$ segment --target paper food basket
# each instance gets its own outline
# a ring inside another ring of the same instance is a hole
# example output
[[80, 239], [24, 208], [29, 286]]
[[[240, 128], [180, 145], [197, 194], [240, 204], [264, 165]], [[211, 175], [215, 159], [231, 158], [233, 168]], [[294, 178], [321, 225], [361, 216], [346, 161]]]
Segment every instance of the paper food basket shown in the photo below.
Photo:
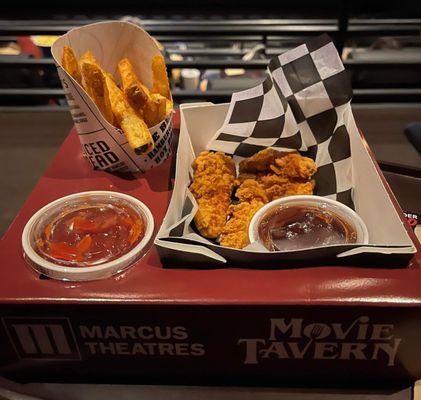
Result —
[[[349, 81], [336, 49], [328, 36], [324, 35], [272, 59], [269, 65], [269, 76], [260, 86], [238, 93], [234, 93], [230, 104], [214, 105], [210, 103], [183, 105], [180, 110], [181, 120], [174, 189], [169, 208], [155, 241], [164, 266], [203, 267], [242, 266], [254, 268], [326, 265], [405, 266], [416, 251], [413, 243], [384, 185], [374, 162], [356, 126], [350, 103], [352, 92]], [[220, 246], [200, 236], [195, 230], [192, 222], [197, 209], [197, 203], [188, 188], [192, 180], [191, 162], [205, 149], [224, 151], [238, 159], [249, 156], [266, 147], [299, 150], [316, 161], [317, 168], [315, 194], [334, 199], [353, 207], [366, 224], [369, 234], [368, 245], [350, 244], [334, 245], [284, 252], [262, 252], [244, 249], [240, 250]]]
[[97, 106], [82, 87], [61, 66], [62, 51], [65, 45], [71, 46], [77, 58], [81, 57], [86, 51], [90, 50], [104, 70], [112, 74], [118, 81], [119, 75], [117, 69], [118, 62], [125, 57], [129, 58], [133, 64], [137, 75], [146, 86], [152, 87], [152, 78], [151, 61], [154, 56], [160, 53], [156, 41], [141, 28], [129, 22], [112, 21], [96, 23], [73, 29], [56, 40], [51, 49], [70, 110], [85, 155], [95, 169], [124, 172], [145, 171], [158, 165], [167, 159], [171, 152], [172, 112], [162, 121], [149, 129], [155, 143], [154, 149], [149, 153], [140, 155], [136, 154], [129, 144], [123, 132], [112, 125], [102, 116]]

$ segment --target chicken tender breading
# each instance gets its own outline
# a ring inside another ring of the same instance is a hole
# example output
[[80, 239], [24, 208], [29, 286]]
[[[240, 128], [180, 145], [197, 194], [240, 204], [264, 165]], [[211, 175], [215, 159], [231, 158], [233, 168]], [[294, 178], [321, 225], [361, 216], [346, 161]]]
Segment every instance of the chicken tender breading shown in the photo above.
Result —
[[245, 173], [250, 173], [265, 172], [270, 170], [269, 166], [274, 163], [276, 158], [282, 157], [285, 153], [269, 148], [262, 150], [252, 156], [241, 161], [239, 165], [239, 170], [240, 174]]
[[289, 154], [279, 158], [275, 158], [274, 165], [270, 165], [270, 169], [278, 175], [283, 176], [290, 178], [297, 178], [308, 179], [312, 177], [317, 170], [315, 162], [310, 158], [301, 156], [300, 154], [295, 153], [293, 154]]
[[258, 180], [260, 176], [260, 174], [244, 173], [240, 173], [236, 180], [235, 181], [235, 186], [237, 187], [241, 185], [244, 181], [249, 179]]
[[310, 182], [291, 182], [286, 185], [286, 187], [285, 196], [300, 195], [312, 195], [314, 187], [313, 182], [309, 181]]
[[249, 202], [253, 200], [258, 200], [267, 203], [269, 200], [266, 192], [263, 186], [257, 181], [253, 179], [246, 179], [239, 187], [236, 192], [236, 196], [240, 202]]
[[262, 186], [266, 189], [274, 185], [284, 185], [288, 183], [290, 179], [271, 173], [273, 174], [270, 174], [264, 175], [259, 178], [259, 182], [261, 182]]
[[274, 174], [267, 174], [269, 175], [262, 176], [260, 180], [261, 184], [264, 188], [267, 194], [269, 201], [271, 201], [285, 196], [286, 191], [286, 187], [289, 183], [289, 179], [281, 177]]
[[230, 217], [223, 230], [220, 237], [220, 244], [223, 246], [241, 249], [245, 247], [249, 244], [248, 228], [251, 220], [255, 214], [265, 203], [258, 200], [253, 200], [250, 202], [243, 202], [229, 207], [229, 215]]
[[195, 177], [193, 182], [190, 187], [190, 190], [195, 197], [196, 198], [207, 197], [221, 193], [231, 193], [234, 185], [234, 175], [227, 173], [223, 173], [219, 174], [203, 174]]
[[256, 180], [250, 179], [245, 180], [239, 187], [236, 194], [240, 201], [250, 201], [251, 198], [256, 198], [262, 201], [267, 202], [290, 195], [309, 194], [313, 194], [314, 182], [300, 179], [291, 179], [273, 174], [264, 175], [258, 176]]
[[198, 203], [198, 211], [194, 218], [196, 226], [202, 236], [209, 238], [217, 238], [225, 225], [232, 191], [234, 186], [235, 174], [235, 165], [233, 159], [220, 152], [215, 153], [206, 151], [199, 154], [192, 164], [194, 172], [193, 182], [190, 187], [191, 191]]
[[270, 201], [283, 197], [293, 195], [308, 195], [313, 194], [314, 182], [310, 181], [306, 181], [302, 179], [289, 179], [285, 177], [273, 174], [267, 174], [269, 175], [262, 176], [259, 181], [266, 192], [269, 200]]
[[218, 195], [208, 198], [204, 197], [197, 199], [198, 205], [198, 210], [194, 218], [195, 224], [201, 235], [207, 238], [217, 238], [226, 224], [228, 209], [230, 205], [230, 197], [222, 195]]
[[203, 174], [207, 174], [215, 172], [222, 173], [227, 173], [232, 174], [235, 178], [235, 165], [233, 159], [221, 152], [216, 152], [202, 151], [199, 155], [192, 163], [192, 167], [194, 171], [194, 175], [197, 176]]

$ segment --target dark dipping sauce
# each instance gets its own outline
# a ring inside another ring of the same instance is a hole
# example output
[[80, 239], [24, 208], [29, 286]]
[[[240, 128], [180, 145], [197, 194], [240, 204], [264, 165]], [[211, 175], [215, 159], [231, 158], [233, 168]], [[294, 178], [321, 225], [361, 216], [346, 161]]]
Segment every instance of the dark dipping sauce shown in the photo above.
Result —
[[258, 226], [258, 232], [260, 239], [265, 247], [271, 251], [284, 251], [331, 245], [349, 243], [355, 243], [357, 239], [357, 234], [354, 226], [329, 210], [323, 209], [316, 207], [296, 205], [298, 206], [288, 206], [276, 208], [269, 211], [262, 217]]
[[35, 243], [37, 253], [47, 260], [65, 266], [93, 266], [114, 260], [129, 252], [141, 241], [145, 233], [145, 225], [142, 217], [134, 209], [124, 204], [111, 203], [107, 204], [88, 204], [75, 208], [63, 208], [60, 213], [51, 220], [41, 229]]

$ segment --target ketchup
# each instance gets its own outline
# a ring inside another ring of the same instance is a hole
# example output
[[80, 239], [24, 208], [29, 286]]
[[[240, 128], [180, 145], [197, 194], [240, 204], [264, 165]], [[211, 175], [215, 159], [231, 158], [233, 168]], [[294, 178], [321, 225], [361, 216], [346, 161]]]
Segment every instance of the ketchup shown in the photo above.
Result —
[[357, 234], [354, 226], [337, 215], [330, 211], [309, 206], [301, 206], [297, 205], [272, 209], [263, 216], [258, 227], [258, 233], [261, 240], [266, 248], [271, 251], [279, 251], [294, 250], [313, 247], [349, 243], [355, 243], [357, 239]]
[[47, 260], [59, 264], [67, 266], [93, 266], [117, 259], [131, 250], [141, 241], [145, 233], [145, 225], [142, 217], [133, 209], [125, 204], [115, 203], [103, 204], [99, 203], [91, 204], [87, 203], [76, 208], [72, 207], [65, 208], [49, 222], [45, 226], [40, 232], [36, 242], [36, 252]]

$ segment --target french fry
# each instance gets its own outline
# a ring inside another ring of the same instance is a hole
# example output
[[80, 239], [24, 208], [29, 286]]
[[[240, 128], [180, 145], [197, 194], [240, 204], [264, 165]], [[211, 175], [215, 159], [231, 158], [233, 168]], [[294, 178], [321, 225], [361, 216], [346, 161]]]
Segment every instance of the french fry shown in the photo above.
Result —
[[142, 115], [143, 108], [150, 99], [150, 92], [148, 88], [140, 82], [134, 71], [133, 65], [131, 63], [129, 59], [125, 58], [118, 63], [118, 69], [121, 77], [124, 94], [127, 99], [132, 107], [138, 112]]
[[173, 109], [173, 104], [171, 100], [166, 99], [166, 105], [165, 116], [167, 116]]
[[105, 74], [106, 91], [110, 100], [111, 107], [114, 115], [125, 135], [131, 148], [133, 148], [137, 154], [151, 151], [155, 145], [152, 137], [144, 120], [137, 115], [124, 96], [122, 91], [116, 84], [113, 78], [110, 74]]
[[93, 54], [90, 50], [88, 50], [80, 57], [79, 62], [80, 63], [87, 62], [96, 63], [96, 60]]
[[88, 82], [87, 82], [83, 73], [83, 65], [86, 64], [97, 64], [97, 62], [93, 55], [91, 51], [87, 51], [80, 57], [79, 62], [79, 67], [82, 74], [82, 84], [86, 92], [92, 97], [92, 89]]
[[164, 119], [166, 115], [167, 99], [159, 94], [155, 93], [151, 95], [150, 99], [145, 106], [143, 110], [143, 114], [145, 121], [149, 127], [154, 126]]
[[80, 58], [80, 65], [85, 89], [95, 103], [106, 120], [110, 123], [114, 125], [115, 121], [114, 115], [112, 111], [110, 101], [108, 96], [106, 96], [105, 89], [106, 85], [105, 80], [105, 72], [97, 62], [91, 53], [87, 52]]
[[171, 100], [170, 88], [164, 59], [162, 55], [155, 55], [152, 60], [153, 84], [153, 93], [158, 93], [160, 94], [169, 100]]
[[[154, 126], [164, 119], [165, 117], [172, 108], [172, 102], [159, 93], [151, 93], [147, 87], [139, 80], [129, 59], [125, 58], [118, 63], [118, 69], [121, 77], [124, 94], [130, 104], [139, 115], [143, 117], [148, 127]], [[164, 73], [165, 71], [165, 63], [164, 65]]]
[[68, 46], [64, 46], [63, 48], [63, 52], [62, 56], [61, 63], [63, 67], [79, 84], [82, 84], [82, 78], [78, 63], [72, 48]]

